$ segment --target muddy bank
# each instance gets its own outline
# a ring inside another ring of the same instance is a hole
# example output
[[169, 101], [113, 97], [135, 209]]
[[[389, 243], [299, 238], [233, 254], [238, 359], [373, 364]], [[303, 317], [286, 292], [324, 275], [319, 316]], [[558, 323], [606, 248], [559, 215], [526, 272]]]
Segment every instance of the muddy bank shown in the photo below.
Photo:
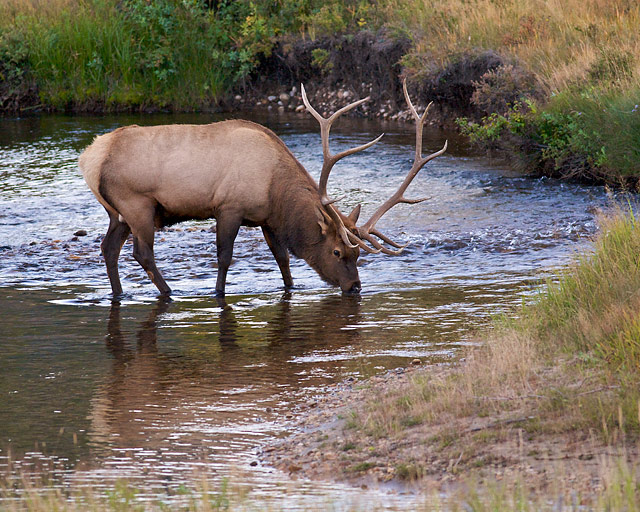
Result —
[[378, 437], [354, 427], [354, 417], [367, 413], [363, 404], [407, 386], [410, 380], [426, 373], [445, 377], [460, 370], [458, 364], [452, 366], [400, 368], [363, 381], [348, 381], [332, 386], [322, 397], [297, 411], [298, 420], [294, 434], [280, 442], [264, 448], [261, 455], [263, 463], [274, 466], [296, 478], [341, 482], [364, 488], [390, 488], [422, 493], [446, 492], [449, 496], [503, 484], [508, 489], [519, 488], [532, 499], [542, 498], [547, 502], [561, 503], [567, 499], [583, 504], [595, 503], [611, 480], [615, 480], [614, 472], [620, 464], [637, 464], [639, 457], [637, 446], [623, 442], [612, 445], [603, 444], [590, 432], [555, 433], [551, 432], [533, 434], [522, 426], [534, 419], [535, 411], [522, 410], [519, 416], [457, 418], [444, 423], [403, 425], [396, 437]]
[[[366, 30], [353, 35], [320, 38], [316, 40], [297, 39], [279, 41], [270, 56], [263, 59], [248, 81], [239, 89], [230, 104], [229, 108], [282, 107], [278, 103], [280, 95], [289, 95], [304, 82], [313, 103], [320, 109], [330, 112], [335, 111], [347, 100], [369, 96], [370, 102], [357, 110], [353, 115], [396, 120], [410, 120], [402, 90], [402, 80], [407, 77], [410, 96], [415, 104], [422, 107], [434, 102], [429, 121], [448, 128], [455, 127], [455, 119], [463, 115], [478, 120], [493, 112], [505, 112], [513, 102], [523, 97], [534, 97], [538, 95], [533, 77], [524, 70], [493, 51], [481, 51], [460, 55], [443, 67], [436, 65], [403, 65], [403, 59], [413, 50], [409, 38], [395, 37], [384, 30], [374, 33]], [[294, 110], [299, 104], [299, 102], [284, 107]]]
[[[268, 56], [262, 56], [255, 69], [218, 103], [192, 105], [188, 110], [233, 112], [263, 107], [286, 110], [303, 110], [299, 94], [300, 84], [304, 82], [312, 102], [319, 110], [334, 111], [348, 101], [369, 96], [372, 100], [349, 115], [398, 120], [409, 120], [402, 91], [402, 79], [408, 78], [409, 92], [415, 104], [422, 106], [434, 101], [431, 121], [447, 127], [455, 126], [455, 119], [463, 115], [478, 120], [494, 111], [501, 112], [523, 95], [535, 96], [535, 88], [531, 78], [526, 72], [493, 51], [482, 51], [458, 56], [443, 68], [433, 65], [407, 67], [402, 60], [413, 50], [410, 38], [395, 36], [383, 29], [376, 32], [367, 31], [314, 39], [284, 37], [277, 41]], [[0, 85], [0, 112], [9, 115], [31, 112], [48, 112], [56, 109], [41, 102], [37, 84], [31, 72], [25, 55], [17, 55], [0, 61], [0, 71], [4, 79]], [[157, 106], [150, 97], [142, 104], [124, 105], [82, 101], [71, 98], [64, 111], [75, 113], [140, 112], [176, 111], [175, 107]], [[500, 80], [510, 83], [490, 88], [487, 81], [495, 80], [496, 70], [503, 70]]]

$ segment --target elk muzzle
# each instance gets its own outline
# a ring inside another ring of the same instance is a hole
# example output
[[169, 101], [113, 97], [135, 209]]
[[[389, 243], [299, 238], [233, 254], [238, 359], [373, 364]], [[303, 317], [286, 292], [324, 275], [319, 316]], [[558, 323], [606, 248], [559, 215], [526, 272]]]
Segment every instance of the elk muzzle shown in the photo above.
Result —
[[350, 284], [348, 284], [345, 286], [341, 286], [341, 287], [343, 294], [348, 295], [352, 295], [359, 294], [361, 290], [361, 284], [360, 280], [356, 280]]

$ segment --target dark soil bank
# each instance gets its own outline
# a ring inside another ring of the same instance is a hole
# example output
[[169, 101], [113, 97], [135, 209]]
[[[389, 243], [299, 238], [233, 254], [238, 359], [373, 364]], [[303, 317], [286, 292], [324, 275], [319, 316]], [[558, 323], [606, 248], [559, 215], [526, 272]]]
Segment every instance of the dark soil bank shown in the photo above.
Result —
[[[345, 103], [344, 98], [360, 98], [369, 96], [372, 100], [358, 110], [359, 115], [396, 119], [408, 119], [401, 81], [406, 77], [411, 98], [415, 104], [424, 106], [433, 100], [435, 108], [429, 118], [441, 125], [453, 126], [457, 117], [463, 116], [479, 119], [491, 112], [506, 110], [509, 105], [522, 96], [535, 94], [531, 78], [522, 70], [508, 63], [503, 57], [492, 51], [461, 55], [444, 68], [433, 66], [410, 73], [402, 64], [402, 60], [411, 50], [411, 40], [392, 36], [382, 29], [376, 33], [365, 31], [352, 35], [320, 38], [316, 40], [284, 40], [279, 42], [270, 56], [262, 61], [231, 105], [236, 108], [241, 107], [240, 98], [245, 100], [245, 96], [259, 104], [268, 104], [268, 98], [297, 91], [301, 83], [305, 84], [315, 105], [330, 112]], [[508, 86], [487, 88], [487, 76], [501, 68], [509, 69]]]
[[[531, 92], [531, 85], [524, 72], [514, 67], [508, 68], [515, 79], [508, 87], [494, 88], [491, 98], [480, 98], [487, 74], [507, 65], [507, 61], [495, 52], [487, 51], [460, 56], [444, 68], [432, 66], [410, 74], [402, 64], [402, 59], [411, 51], [412, 43], [407, 37], [394, 37], [383, 29], [376, 33], [367, 31], [312, 40], [284, 38], [277, 42], [268, 57], [263, 57], [253, 72], [213, 109], [224, 111], [236, 111], [261, 106], [283, 107], [292, 110], [300, 105], [299, 88], [303, 82], [316, 108], [330, 111], [350, 100], [369, 96], [372, 100], [357, 111], [355, 115], [399, 119], [405, 118], [406, 105], [402, 91], [402, 80], [407, 76], [410, 95], [416, 105], [425, 105], [433, 100], [435, 108], [429, 118], [443, 125], [453, 125], [456, 118], [462, 116], [478, 119], [511, 103], [523, 94]], [[27, 61], [18, 57], [12, 66], [1, 69], [3, 79], [0, 83], [0, 111], [9, 114], [51, 110], [50, 106], [40, 103], [37, 85], [30, 72]], [[162, 109], [152, 104], [113, 107], [72, 101], [67, 107], [68, 111], [97, 113], [114, 109], [156, 111]]]

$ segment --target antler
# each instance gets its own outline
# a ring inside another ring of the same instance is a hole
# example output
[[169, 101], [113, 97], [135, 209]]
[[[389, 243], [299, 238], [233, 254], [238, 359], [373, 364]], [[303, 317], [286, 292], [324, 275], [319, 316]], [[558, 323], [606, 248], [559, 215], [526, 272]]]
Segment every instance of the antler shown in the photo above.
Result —
[[[392, 241], [374, 228], [376, 224], [382, 216], [394, 206], [399, 203], [414, 204], [424, 201], [429, 198], [411, 199], [404, 198], [404, 193], [420, 170], [431, 160], [443, 154], [447, 148], [447, 140], [442, 149], [426, 157], [422, 157], [422, 144], [423, 126], [429, 109], [432, 103], [429, 103], [422, 116], [419, 116], [411, 101], [407, 89], [406, 78], [403, 83], [403, 87], [404, 95], [412, 115], [416, 121], [416, 142], [414, 162], [412, 167], [405, 179], [396, 192], [385, 202], [379, 207], [365, 224], [358, 228], [359, 237], [368, 241], [379, 250], [387, 254], [395, 255], [400, 254], [408, 244], [402, 246]], [[398, 249], [397, 251], [390, 250], [383, 246], [376, 240], [371, 235], [375, 236], [384, 242]]]
[[[329, 135], [331, 126], [336, 119], [344, 113], [368, 101], [370, 96], [352, 103], [338, 110], [328, 118], [321, 116], [311, 105], [308, 100], [304, 86], [305, 85], [301, 85], [301, 90], [303, 102], [307, 109], [320, 124], [323, 153], [323, 164], [319, 184], [319, 194], [322, 204], [326, 207], [327, 211], [336, 224], [345, 245], [354, 248], [358, 246], [371, 253], [377, 253], [381, 250], [374, 250], [367, 246], [364, 242], [347, 230], [339, 212], [331, 205], [342, 198], [334, 199], [329, 199], [327, 192], [327, 184], [329, 175], [334, 165], [341, 159], [345, 157], [368, 148], [375, 144], [382, 138], [384, 134], [369, 142], [360, 146], [346, 150], [335, 155], [331, 154], [329, 148]], [[354, 241], [355, 245], [350, 242]]]

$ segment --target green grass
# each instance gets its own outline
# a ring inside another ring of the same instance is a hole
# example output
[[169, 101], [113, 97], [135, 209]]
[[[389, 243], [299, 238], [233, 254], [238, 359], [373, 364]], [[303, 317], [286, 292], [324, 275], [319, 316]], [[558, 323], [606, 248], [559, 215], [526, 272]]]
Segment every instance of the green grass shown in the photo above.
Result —
[[[277, 40], [289, 45], [293, 38], [315, 38], [384, 27], [389, 37], [406, 36], [413, 40], [413, 47], [403, 59], [404, 72], [415, 79], [434, 77], [454, 61], [489, 50], [500, 54], [505, 65], [472, 85], [476, 90], [470, 101], [486, 115], [486, 119], [466, 132], [489, 146], [498, 144], [525, 154], [524, 165], [564, 175], [593, 176], [612, 183], [625, 182], [627, 176], [640, 177], [640, 33], [640, 4], [631, 0], [542, 0], [530, 3], [513, 0], [335, 0], [221, 1], [210, 11], [200, 0], [49, 0], [0, 0], [0, 75], [6, 82], [0, 86], [0, 107], [11, 108], [14, 96], [26, 93], [19, 86], [27, 81], [37, 87], [43, 108], [62, 110], [108, 110], [162, 108], [192, 110], [213, 107], [245, 81], [263, 56], [269, 56]], [[533, 110], [526, 115], [510, 110], [495, 111], [502, 94], [516, 94], [521, 87], [520, 101], [529, 100]], [[325, 48], [315, 48], [310, 57], [315, 66], [328, 72], [333, 64]]]
[[640, 319], [640, 224], [630, 209], [626, 214], [621, 212], [614, 216], [605, 218], [601, 222], [602, 234], [597, 238], [593, 252], [579, 256], [573, 264], [562, 272], [557, 283], [549, 283], [536, 304], [524, 309], [522, 318], [516, 328], [533, 330], [539, 339], [548, 339], [560, 344], [567, 353], [582, 354], [586, 360], [591, 356], [596, 364], [605, 364], [608, 371], [631, 383], [635, 383], [640, 376], [640, 332], [637, 325]]
[[41, 103], [47, 107], [57, 109], [108, 110], [153, 107], [187, 110], [214, 105], [241, 79], [251, 70], [259, 54], [271, 48], [272, 28], [260, 19], [251, 3], [240, 2], [215, 13], [206, 10], [196, 1], [159, 0], [152, 2], [133, 0], [118, 2], [111, 0], [59, 0], [46, 4], [26, 2], [19, 8], [11, 0], [4, 0], [0, 6], [0, 48], [7, 48], [6, 54], [12, 54], [18, 49], [27, 56], [21, 63], [28, 68], [38, 87]]

